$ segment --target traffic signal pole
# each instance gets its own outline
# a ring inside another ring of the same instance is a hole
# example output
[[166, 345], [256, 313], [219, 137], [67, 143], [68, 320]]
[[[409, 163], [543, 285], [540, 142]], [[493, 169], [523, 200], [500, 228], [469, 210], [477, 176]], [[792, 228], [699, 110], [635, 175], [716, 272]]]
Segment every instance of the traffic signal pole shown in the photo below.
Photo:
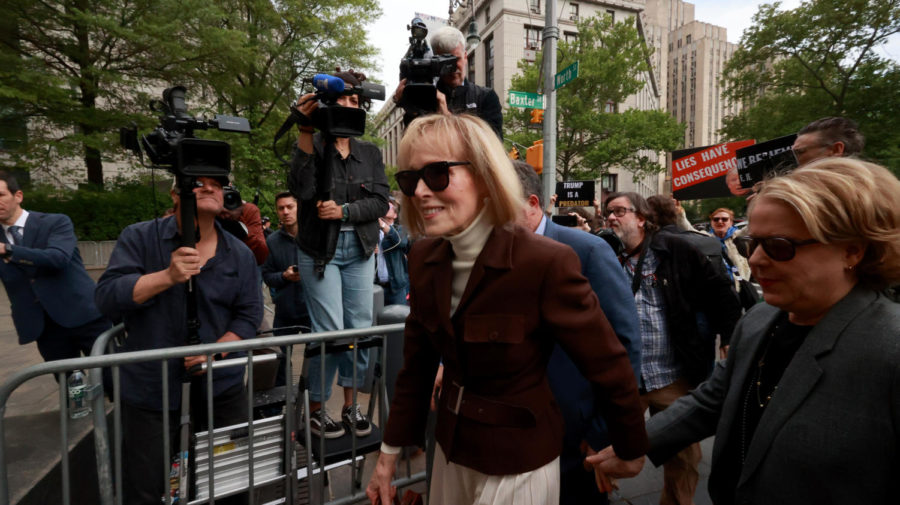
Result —
[[556, 94], [554, 78], [557, 71], [557, 53], [556, 48], [559, 35], [559, 30], [557, 25], [556, 0], [546, 0], [545, 7], [545, 25], [542, 36], [543, 48], [543, 86], [545, 102], [545, 108], [543, 126], [543, 171], [542, 176], [543, 190], [545, 202], [549, 202], [551, 195], [555, 193], [556, 173], [555, 161], [556, 157]]

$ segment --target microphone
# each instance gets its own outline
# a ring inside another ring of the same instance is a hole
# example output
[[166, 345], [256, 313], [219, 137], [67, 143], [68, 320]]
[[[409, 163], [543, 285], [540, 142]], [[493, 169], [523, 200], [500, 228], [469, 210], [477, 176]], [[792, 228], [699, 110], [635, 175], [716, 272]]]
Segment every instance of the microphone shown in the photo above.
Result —
[[342, 93], [345, 88], [345, 83], [341, 78], [325, 74], [316, 74], [313, 78], [313, 84], [316, 89], [321, 92]]

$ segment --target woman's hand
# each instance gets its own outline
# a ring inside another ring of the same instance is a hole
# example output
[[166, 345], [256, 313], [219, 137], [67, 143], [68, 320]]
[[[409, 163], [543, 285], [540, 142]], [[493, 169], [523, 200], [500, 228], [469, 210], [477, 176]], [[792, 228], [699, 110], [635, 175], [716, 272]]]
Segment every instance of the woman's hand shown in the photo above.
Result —
[[631, 460], [622, 460], [616, 455], [612, 446], [608, 446], [596, 454], [585, 457], [585, 466], [591, 465], [599, 470], [608, 477], [619, 478], [628, 478], [633, 477], [640, 473], [644, 463], [644, 456]]
[[381, 453], [378, 459], [374, 470], [366, 489], [366, 494], [372, 505], [380, 503], [384, 505], [389, 505], [393, 503], [393, 499], [396, 494], [396, 487], [391, 486], [391, 481], [396, 468], [396, 464], [399, 454], [389, 454]]
[[[315, 98], [315, 93], [309, 93], [300, 97], [295, 107], [302, 114], [310, 121], [312, 120], [312, 115], [318, 107], [318, 102]], [[308, 125], [297, 125], [301, 127]]]
[[444, 369], [442, 364], [440, 364], [436, 374], [432, 393], [431, 398], [431, 402], [430, 406], [432, 411], [436, 411], [437, 409], [436, 399], [440, 397], [442, 386], [443, 371]]
[[340, 220], [343, 216], [343, 212], [341, 206], [337, 205], [332, 199], [327, 201], [317, 201], [318, 217], [323, 220]]

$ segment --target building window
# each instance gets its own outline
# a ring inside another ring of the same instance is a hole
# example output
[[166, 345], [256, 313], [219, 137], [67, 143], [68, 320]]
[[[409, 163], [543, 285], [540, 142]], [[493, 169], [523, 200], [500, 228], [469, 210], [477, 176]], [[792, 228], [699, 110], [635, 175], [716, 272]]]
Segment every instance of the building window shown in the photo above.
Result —
[[604, 112], [607, 113], [616, 113], [616, 103], [613, 101], [607, 101], [604, 106]]
[[529, 0], [529, 7], [531, 11], [532, 12], [536, 13], [540, 13], [541, 11], [541, 5], [540, 0]]
[[685, 43], [686, 45], [690, 45], [691, 43], [691, 36], [689, 33], [686, 37]]
[[571, 32], [564, 32], [564, 41], [569, 44], [575, 44], [577, 41], [577, 33]]
[[486, 5], [484, 10], [485, 14], [485, 25], [487, 25], [490, 20], [491, 16], [490, 8], [490, 4]]
[[469, 82], [476, 83], [476, 72], [475, 57], [474, 51], [469, 54], [467, 60], [468, 60], [467, 69], [467, 79]]
[[601, 177], [601, 189], [608, 192], [612, 193], [618, 191], [617, 186], [617, 174], [603, 174]]
[[613, 23], [615, 23], [615, 11], [613, 10], [606, 10], [606, 13], [610, 16], [612, 24]]
[[488, 88], [494, 88], [494, 43], [493, 36], [489, 37], [485, 43], [485, 86]]
[[542, 28], [538, 27], [529, 26], [525, 25], [525, 49], [533, 49], [535, 50], [540, 48], [541, 41], [542, 35]]
[[579, 4], [575, 3], [569, 3], [569, 19], [572, 21], [577, 22], [579, 18]]

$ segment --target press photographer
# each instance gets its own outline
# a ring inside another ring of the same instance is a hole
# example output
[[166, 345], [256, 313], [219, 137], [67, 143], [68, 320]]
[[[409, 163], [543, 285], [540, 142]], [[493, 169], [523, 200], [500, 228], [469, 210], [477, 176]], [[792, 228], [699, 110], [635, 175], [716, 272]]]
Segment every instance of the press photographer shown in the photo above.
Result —
[[[379, 147], [352, 137], [363, 134], [365, 114], [374, 95], [363, 74], [349, 70], [315, 78], [317, 91], [300, 97], [295, 114], [300, 132], [291, 164], [288, 186], [300, 205], [297, 240], [300, 251], [297, 267], [304, 285], [313, 332], [371, 327], [372, 322], [374, 259], [373, 253], [378, 242], [378, 218], [387, 213], [389, 188]], [[352, 399], [353, 359], [351, 352], [327, 355], [324, 364], [319, 356], [310, 358], [309, 376], [311, 432], [335, 439], [345, 433], [344, 428], [326, 413], [323, 404], [329, 397], [334, 374], [338, 372], [338, 385], [343, 388], [342, 420], [362, 437], [371, 431], [371, 426]], [[365, 377], [368, 358], [367, 350], [361, 349], [357, 353], [357, 378]], [[362, 120], [353, 128], [345, 127], [356, 117]], [[321, 381], [323, 365], [326, 370], [324, 396]]]
[[[406, 125], [416, 117], [433, 112], [437, 112], [445, 115], [466, 113], [471, 113], [486, 121], [502, 140], [502, 108], [497, 94], [491, 89], [474, 84], [466, 79], [468, 60], [465, 48], [465, 37], [456, 27], [444, 26], [435, 31], [431, 38], [431, 47], [435, 58], [448, 55], [456, 57], [455, 65], [448, 71], [444, 71], [442, 66], [435, 65], [437, 72], [433, 77], [437, 79], [436, 92], [436, 108], [421, 107], [411, 102], [405, 91], [411, 80], [401, 72], [401, 80], [393, 96], [393, 101], [405, 110], [404, 121]], [[408, 67], [409, 56], [401, 64], [401, 71], [405, 63]], [[411, 30], [417, 29], [414, 18]], [[417, 34], [414, 30], [411, 40], [416, 39]], [[419, 104], [426, 100], [418, 100]]]
[[[193, 138], [193, 130], [213, 127], [235, 131], [250, 131], [245, 119], [223, 117], [207, 122], [189, 116], [184, 101], [185, 88], [168, 88], [154, 110], [163, 112], [158, 129], [140, 139], [155, 168], [164, 168], [174, 174], [177, 182], [170, 193], [176, 210], [174, 216], [133, 224], [123, 230], [110, 257], [108, 267], [98, 282], [95, 298], [99, 310], [114, 321], [124, 321], [127, 333], [122, 351], [146, 350], [254, 338], [263, 313], [260, 289], [246, 289], [258, 285], [256, 262], [249, 248], [215, 222], [224, 204], [223, 185], [227, 185], [230, 168], [230, 146], [225, 142]], [[193, 368], [207, 359], [202, 354], [168, 362], [168, 405], [163, 406], [162, 366], [160, 362], [142, 362], [121, 366], [124, 504], [157, 504], [170, 490], [164, 483], [163, 467], [172, 455], [163, 453], [163, 409], [168, 409], [170, 447], [187, 451], [190, 431], [187, 419], [193, 410], [193, 431], [245, 422], [247, 400], [242, 368], [224, 369], [213, 374], [213, 424], [205, 419], [207, 399]], [[193, 487], [190, 471], [178, 474], [180, 498], [189, 501]], [[138, 148], [136, 130], [122, 134], [127, 146]], [[216, 503], [239, 503], [247, 498], [231, 497]], [[180, 461], [179, 470], [188, 469], [188, 462]]]

